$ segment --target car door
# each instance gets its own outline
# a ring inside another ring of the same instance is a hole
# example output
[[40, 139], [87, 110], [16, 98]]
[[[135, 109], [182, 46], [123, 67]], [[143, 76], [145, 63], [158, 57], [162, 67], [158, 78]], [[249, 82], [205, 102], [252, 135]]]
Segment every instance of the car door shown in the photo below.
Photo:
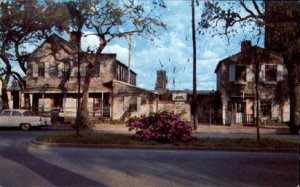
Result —
[[30, 111], [25, 111], [23, 114], [23, 118], [24, 118], [23, 120], [27, 122], [25, 123], [28, 123], [32, 126], [38, 126], [40, 122], [40, 117], [39, 117], [35, 115]]
[[11, 126], [17, 127], [20, 126], [21, 123], [25, 123], [22, 121], [24, 121], [24, 117], [23, 117], [21, 112], [19, 111], [12, 111], [10, 119], [10, 122]]
[[3, 127], [8, 127], [10, 124], [10, 117], [11, 111], [9, 110], [5, 110], [1, 112], [0, 121], [0, 126]]

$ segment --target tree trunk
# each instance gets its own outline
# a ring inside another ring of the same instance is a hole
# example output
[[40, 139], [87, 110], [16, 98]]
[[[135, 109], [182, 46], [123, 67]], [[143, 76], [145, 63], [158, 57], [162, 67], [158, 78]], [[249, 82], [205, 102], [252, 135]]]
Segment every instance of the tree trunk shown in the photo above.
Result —
[[281, 118], [280, 116], [281, 122], [282, 125], [284, 122], [284, 101], [280, 103], [280, 112]]
[[300, 101], [297, 101], [300, 99], [296, 94], [296, 87], [297, 71], [296, 64], [291, 61], [287, 58], [284, 58], [284, 61], [286, 65], [288, 73], [288, 83], [290, 99], [290, 122], [289, 127], [290, 125], [290, 131], [293, 133], [298, 133], [299, 130], [298, 129], [296, 125], [297, 125], [297, 103], [300, 103]]
[[255, 88], [256, 92], [256, 122], [255, 120], [257, 131], [257, 141], [260, 141], [260, 136], [259, 121], [259, 98], [258, 87], [258, 83], [256, 83], [256, 90]]
[[260, 61], [259, 63], [257, 57], [258, 53], [257, 55], [257, 50], [255, 49], [254, 57], [255, 59], [255, 90], [256, 106], [256, 121], [255, 119], [257, 134], [257, 141], [260, 141], [260, 129], [259, 125], [260, 121], [259, 118], [260, 120], [259, 105], [259, 79], [260, 65]]
[[81, 127], [88, 127], [89, 124], [90, 126], [89, 114], [88, 107], [89, 91], [91, 79], [93, 67], [93, 64], [91, 63], [89, 63], [86, 68], [86, 73], [83, 88], [83, 92], [81, 106], [79, 118], [80, 118], [80, 123]]
[[2, 109], [8, 109], [9, 107], [7, 89], [8, 84], [7, 83], [4, 79], [2, 82], [2, 90], [1, 88], [2, 93], [1, 97], [2, 103]]
[[211, 125], [211, 113], [212, 115], [211, 108], [211, 103], [209, 106], [209, 125]]

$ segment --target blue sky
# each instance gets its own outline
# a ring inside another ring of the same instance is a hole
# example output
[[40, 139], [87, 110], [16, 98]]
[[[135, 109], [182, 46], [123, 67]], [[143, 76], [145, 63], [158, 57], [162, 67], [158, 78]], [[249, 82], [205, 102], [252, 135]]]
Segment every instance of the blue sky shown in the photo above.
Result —
[[[140, 87], [153, 90], [155, 86], [156, 76], [156, 71], [160, 69], [166, 70], [169, 80], [168, 89], [192, 89], [192, 62], [191, 17], [191, 10], [190, 1], [182, 0], [165, 0], [167, 8], [161, 12], [161, 19], [167, 26], [167, 30], [160, 31], [160, 36], [152, 44], [145, 39], [134, 35], [133, 37], [131, 69], [135, 71], [138, 75], [136, 84]], [[228, 42], [226, 38], [214, 37], [208, 34], [204, 35], [197, 35], [197, 90], [216, 90], [216, 76], [214, 73], [216, 66], [219, 61], [240, 51], [240, 44], [242, 40], [248, 40], [253, 38], [253, 32], [250, 26], [246, 30], [242, 31]], [[124, 39], [112, 40], [103, 52], [110, 53], [116, 53], [118, 59], [126, 65], [128, 62], [128, 40]], [[83, 49], [98, 43], [96, 36], [90, 36], [82, 40]], [[203, 9], [203, 1], [200, 1], [200, 6], [196, 8], [196, 22], [200, 21], [201, 10]], [[263, 40], [261, 40], [258, 46], [263, 46]], [[252, 44], [256, 45], [257, 41], [253, 39]], [[227, 3], [223, 1], [225, 7]]]
[[[160, 69], [166, 70], [169, 80], [168, 89], [192, 89], [192, 61], [191, 18], [191, 9], [189, 1], [169, 0], [165, 0], [167, 7], [162, 14], [161, 20], [167, 24], [167, 30], [160, 32], [160, 38], [155, 41], [154, 45], [147, 42], [144, 38], [140, 38], [136, 36], [133, 37], [132, 56], [131, 68], [138, 74], [137, 85], [147, 89], [154, 89], [156, 78], [156, 71]], [[239, 34], [228, 43], [227, 38], [213, 37], [207, 34], [197, 36], [197, 90], [209, 90], [216, 89], [216, 78], [214, 71], [216, 66], [219, 61], [240, 51], [240, 41], [247, 39], [251, 39], [253, 34], [250, 29]], [[103, 51], [110, 53], [117, 53], [117, 58], [127, 65], [128, 59], [128, 42], [124, 39], [122, 40], [114, 41]], [[204, 6], [200, 5], [196, 10], [196, 20], [199, 21], [201, 10]], [[88, 38], [83, 41], [83, 45], [87, 45], [96, 40], [92, 38]], [[252, 44], [257, 45], [256, 40], [253, 40]], [[262, 41], [258, 44], [262, 46]]]

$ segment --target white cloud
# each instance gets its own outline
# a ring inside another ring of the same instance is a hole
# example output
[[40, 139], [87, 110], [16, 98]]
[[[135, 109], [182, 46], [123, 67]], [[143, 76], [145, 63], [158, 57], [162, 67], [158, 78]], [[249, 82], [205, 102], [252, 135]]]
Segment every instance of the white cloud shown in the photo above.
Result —
[[[173, 89], [174, 87], [172, 83], [175, 78], [175, 89], [192, 89], [192, 75], [193, 71], [192, 60], [191, 19], [190, 4], [185, 1], [166, 1], [167, 9], [162, 14], [161, 20], [167, 24], [167, 30], [159, 33], [159, 39], [154, 39], [154, 45], [149, 44], [145, 39], [134, 35], [133, 39], [132, 54], [132, 64], [131, 68], [138, 74], [137, 85], [147, 89], [154, 89], [156, 78], [156, 72], [158, 69], [162, 69], [166, 70], [169, 78], [168, 88]], [[243, 38], [243, 32], [235, 38], [230, 40], [229, 44], [226, 38], [216, 37], [212, 37], [208, 34], [197, 36], [197, 88], [202, 90], [205, 89], [216, 89], [216, 76], [214, 73], [216, 66], [219, 61], [232, 55], [240, 51], [240, 43]], [[128, 44], [126, 40], [122, 39], [118, 39], [105, 48], [104, 52], [109, 53], [117, 53], [117, 58], [125, 64], [127, 64], [128, 58]], [[98, 42], [97, 38], [88, 38], [85, 45], [92, 44], [92, 45]], [[200, 15], [199, 9], [196, 15]]]
[[205, 52], [204, 50], [203, 57], [204, 59], [219, 58], [219, 54], [210, 50], [206, 50]]
[[[93, 35], [89, 35], [87, 36], [82, 38], [81, 41], [82, 48], [85, 52], [88, 48], [89, 47], [93, 47], [91, 48], [98, 47], [99, 45], [99, 38], [97, 36]], [[87, 32], [86, 34], [88, 34]]]
[[120, 46], [122, 45], [116, 44], [115, 44], [107, 46], [104, 50], [103, 53], [116, 53], [117, 55], [117, 59], [124, 63], [125, 64], [127, 64], [128, 60], [128, 56], [129, 52], [128, 48], [124, 47]]

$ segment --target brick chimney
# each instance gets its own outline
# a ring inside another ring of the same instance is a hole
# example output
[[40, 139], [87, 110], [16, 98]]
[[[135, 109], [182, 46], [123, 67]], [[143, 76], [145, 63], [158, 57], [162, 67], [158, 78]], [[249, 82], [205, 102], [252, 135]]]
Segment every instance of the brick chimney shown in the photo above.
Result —
[[252, 47], [251, 41], [249, 40], [245, 40], [241, 42], [241, 52], [242, 52], [250, 48], [251, 47]]
[[80, 42], [82, 34], [80, 32], [72, 31], [69, 33], [69, 43], [73, 46], [77, 48], [78, 44], [78, 42]]

